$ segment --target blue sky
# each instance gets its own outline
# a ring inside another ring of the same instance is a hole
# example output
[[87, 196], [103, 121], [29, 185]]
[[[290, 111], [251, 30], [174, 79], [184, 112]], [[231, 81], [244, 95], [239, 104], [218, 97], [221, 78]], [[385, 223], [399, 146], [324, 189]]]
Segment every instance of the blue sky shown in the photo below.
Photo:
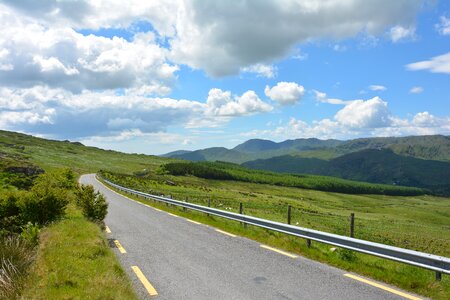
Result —
[[25, 1], [0, 1], [0, 129], [19, 131], [49, 138], [77, 140], [89, 145], [129, 152], [159, 154], [180, 149], [197, 149], [215, 146], [232, 147], [250, 138], [263, 138], [277, 141], [308, 137], [348, 139], [360, 137], [450, 134], [450, 3], [443, 1], [330, 1], [300, 0], [243, 2], [179, 0], [175, 1], [132, 1], [126, 6], [121, 1], [75, 2], [47, 1], [38, 5]]

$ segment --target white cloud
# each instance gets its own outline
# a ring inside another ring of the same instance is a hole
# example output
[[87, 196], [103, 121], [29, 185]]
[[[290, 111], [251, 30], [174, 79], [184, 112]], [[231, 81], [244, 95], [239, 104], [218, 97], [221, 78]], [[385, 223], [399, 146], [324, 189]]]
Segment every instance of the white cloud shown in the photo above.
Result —
[[441, 16], [440, 19], [440, 23], [435, 25], [436, 28], [441, 35], [450, 35], [450, 19], [444, 16]]
[[345, 100], [334, 98], [328, 98], [327, 94], [326, 93], [315, 90], [312, 91], [316, 94], [315, 95], [316, 101], [324, 103], [332, 104], [337, 105], [345, 105], [349, 104], [354, 101], [357, 101], [355, 100]]
[[370, 90], [375, 91], [385, 91], [387, 88], [385, 86], [381, 85], [370, 85], [369, 88]]
[[[234, 6], [223, 0], [213, 1], [180, 0], [166, 1], [133, 1], [104, 0], [66, 1], [49, 0], [36, 3], [32, 1], [4, 0], [1, 10], [13, 11], [2, 19], [14, 19], [13, 15], [20, 15], [20, 18], [49, 29], [78, 29], [125, 28], [132, 31], [137, 22], [150, 22], [159, 39], [166, 41], [169, 46], [170, 57], [173, 62], [186, 64], [195, 69], [202, 69], [213, 77], [237, 74], [244, 68], [248, 68], [260, 64], [268, 66], [277, 60], [291, 55], [294, 47], [306, 41], [331, 38], [337, 40], [361, 36], [372, 36], [383, 33], [387, 28], [393, 28], [394, 39], [400, 39], [408, 35], [414, 26], [415, 16], [421, 8], [422, 0], [400, 0], [396, 1], [384, 0], [369, 3], [363, 0], [355, 0], [346, 2], [313, 0], [306, 1], [288, 0], [284, 1], [270, 0], [265, 1], [249, 0]], [[122, 67], [116, 62], [110, 60], [113, 56], [109, 53], [97, 63], [101, 64], [104, 58], [107, 67]], [[65, 66], [77, 68], [81, 72], [75, 65], [68, 66], [66, 61], [57, 55], [53, 55]], [[45, 58], [52, 57], [44, 53], [36, 53]], [[2, 23], [2, 28], [11, 27]], [[129, 58], [136, 57], [130, 52]]]
[[405, 27], [398, 25], [393, 27], [392, 27], [389, 32], [390, 38], [394, 43], [407, 39], [414, 39], [415, 37], [415, 26]]
[[383, 136], [431, 135], [438, 134], [450, 135], [450, 118], [446, 117], [440, 118], [432, 115], [427, 112], [422, 112], [417, 114], [411, 119], [401, 119], [390, 115], [390, 122], [380, 127], [356, 127], [341, 123], [339, 120], [323, 119], [319, 121], [315, 121], [309, 124], [299, 119], [291, 118], [289, 122], [272, 130], [255, 130], [243, 133], [240, 136], [256, 138], [267, 138], [279, 140], [303, 138], [338, 139], [347, 139], [360, 137]]
[[55, 136], [74, 137], [79, 138], [93, 136], [107, 136], [127, 130], [135, 129], [145, 133], [163, 131], [174, 125], [189, 127], [216, 127], [227, 123], [230, 119], [271, 111], [273, 107], [262, 101], [255, 92], [250, 90], [240, 95], [233, 95], [228, 91], [217, 89], [210, 90], [206, 103], [192, 100], [178, 100], [169, 98], [145, 97], [134, 94], [117, 94], [113, 91], [72, 93], [63, 89], [54, 89], [42, 86], [36, 86], [28, 89], [14, 88], [0, 88], [0, 108], [1, 116], [0, 127], [5, 128], [31, 132], [38, 132]]
[[249, 90], [240, 96], [232, 96], [230, 91], [223, 91], [220, 89], [214, 88], [209, 91], [206, 106], [207, 104], [206, 113], [207, 115], [228, 117], [249, 115], [262, 112], [268, 112], [273, 109], [270, 105], [260, 100], [254, 91]]
[[347, 47], [344, 45], [335, 44], [333, 47], [333, 50], [337, 52], [343, 52], [347, 50]]
[[406, 69], [414, 71], [419, 70], [428, 70], [433, 73], [441, 73], [450, 74], [450, 52], [448, 52], [448, 53], [434, 57], [429, 60], [422, 61], [413, 63], [406, 65]]
[[380, 34], [387, 28], [397, 25], [407, 28], [413, 26], [415, 17], [422, 1], [379, 1], [371, 3], [364, 1], [349, 1], [344, 4], [339, 1], [296, 1], [292, 0], [282, 1], [256, 1], [244, 1], [238, 5], [230, 5], [228, 1], [182, 1], [179, 6], [176, 27], [176, 36], [170, 41], [172, 58], [179, 63], [184, 63], [196, 69], [203, 69], [210, 75], [216, 77], [237, 74], [240, 69], [259, 63], [267, 64], [289, 55], [295, 46], [303, 42], [325, 38], [331, 38], [339, 40], [356, 36], [361, 33], [369, 35]]
[[353, 128], [375, 128], [388, 126], [390, 123], [390, 113], [387, 106], [387, 102], [384, 102], [380, 97], [375, 97], [366, 101], [362, 100], [357, 100], [347, 105], [339, 111], [336, 114], [334, 118], [341, 124], [348, 127]]
[[85, 36], [70, 28], [64, 27], [47, 27], [33, 20], [19, 15], [5, 5], [0, 4], [0, 25], [2, 29], [0, 37], [0, 83], [4, 86], [14, 86], [29, 87], [37, 85], [46, 85], [56, 88], [62, 88], [76, 92], [80, 92], [85, 89], [93, 90], [100, 89], [137, 89], [143, 86], [147, 86], [146, 93], [150, 92], [160, 95], [164, 95], [170, 92], [178, 67], [167, 61], [167, 50], [158, 46], [152, 33], [139, 33], [130, 41], [118, 37], [108, 38], [93, 35]]
[[244, 72], [250, 73], [254, 73], [261, 77], [272, 78], [276, 76], [276, 69], [275, 67], [271, 65], [260, 64], [256, 64], [249, 67], [242, 68], [241, 71]]
[[423, 87], [419, 86], [416, 86], [412, 87], [409, 91], [409, 93], [418, 94], [423, 92], [424, 91]]
[[276, 101], [282, 105], [292, 105], [300, 101], [303, 96], [305, 91], [304, 87], [294, 82], [278, 82], [277, 85], [272, 87], [266, 86], [264, 91], [266, 96], [272, 100]]

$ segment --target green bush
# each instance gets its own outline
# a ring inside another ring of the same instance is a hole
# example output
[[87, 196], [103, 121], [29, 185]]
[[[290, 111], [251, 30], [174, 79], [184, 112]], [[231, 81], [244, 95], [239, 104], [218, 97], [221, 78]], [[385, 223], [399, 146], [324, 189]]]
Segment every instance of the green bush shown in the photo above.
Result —
[[38, 244], [40, 228], [37, 224], [34, 224], [30, 222], [28, 222], [23, 228], [22, 230], [21, 237], [26, 240], [32, 245], [36, 245]]
[[10, 192], [0, 195], [0, 236], [5, 236], [13, 232], [18, 232], [20, 229], [23, 223], [20, 212], [19, 202], [23, 193], [17, 192]]
[[68, 203], [68, 196], [66, 190], [46, 184], [43, 179], [35, 184], [30, 192], [25, 194], [20, 204], [22, 219], [27, 222], [30, 222], [41, 225], [45, 225], [62, 217], [65, 213], [65, 209]]
[[108, 206], [106, 199], [101, 193], [95, 191], [92, 185], [79, 185], [75, 193], [77, 198], [76, 202], [78, 206], [82, 209], [83, 215], [90, 220], [95, 222], [102, 223], [107, 214], [107, 210]]

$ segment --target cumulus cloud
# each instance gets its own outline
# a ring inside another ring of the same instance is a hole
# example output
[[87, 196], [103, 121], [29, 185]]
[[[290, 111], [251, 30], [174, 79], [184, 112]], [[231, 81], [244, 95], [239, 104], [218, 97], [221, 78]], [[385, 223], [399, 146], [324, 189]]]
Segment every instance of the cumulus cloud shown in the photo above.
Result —
[[[225, 0], [211, 1], [183, 0], [175, 1], [145, 1], [131, 0], [126, 2], [114, 0], [101, 0], [65, 1], [51, 0], [35, 2], [26, 0], [6, 0], [2, 6], [2, 12], [9, 7], [25, 19], [30, 20], [46, 28], [97, 30], [103, 28], [119, 28], [132, 29], [136, 22], [147, 22], [151, 24], [158, 37], [168, 42], [171, 61], [188, 65], [193, 68], [205, 70], [211, 76], [223, 76], [237, 74], [243, 69], [260, 65], [269, 66], [275, 61], [292, 54], [295, 46], [304, 42], [317, 39], [331, 38], [337, 40], [354, 37], [361, 34], [371, 36], [382, 33], [387, 29], [391, 28], [393, 39], [400, 40], [413, 32], [415, 17], [421, 6], [422, 0], [404, 0], [394, 1], [384, 0], [369, 2], [361, 0], [343, 2], [314, 0], [306, 1], [288, 0], [284, 1], [270, 0], [265, 1], [253, 0], [231, 5]], [[68, 65], [59, 56], [52, 55], [68, 68], [77, 66]], [[36, 53], [47, 59], [53, 56]], [[258, 73], [267, 76], [271, 73], [264, 72]], [[10, 26], [2, 24], [3, 28]], [[14, 14], [10, 13], [8, 19]]]
[[178, 125], [189, 127], [214, 127], [224, 124], [234, 118], [272, 111], [271, 106], [259, 99], [255, 92], [250, 90], [240, 95], [232, 95], [230, 91], [223, 91], [219, 89], [211, 89], [206, 102], [190, 100], [153, 97], [153, 98], [136, 95], [117, 94], [113, 91], [93, 92], [87, 90], [77, 94], [61, 89], [54, 89], [42, 86], [38, 86], [31, 88], [0, 88], [0, 127], [6, 129], [45, 133], [56, 137], [79, 138], [117, 134], [123, 131], [135, 129], [145, 133], [165, 131], [169, 126]]
[[380, 97], [375, 97], [366, 101], [362, 100], [356, 100], [346, 106], [337, 112], [334, 118], [341, 124], [348, 127], [353, 128], [377, 128], [387, 126], [390, 124], [390, 113], [387, 106], [387, 102], [384, 102]]
[[444, 17], [446, 16], [441, 16], [440, 19], [440, 23], [435, 25], [436, 28], [438, 32], [442, 35], [450, 35], [450, 18]]
[[171, 40], [171, 53], [174, 60], [197, 69], [202, 69], [212, 76], [224, 76], [238, 73], [241, 68], [260, 63], [265, 64], [289, 55], [295, 45], [309, 40], [325, 38], [342, 39], [353, 37], [361, 33], [372, 35], [382, 33], [385, 29], [396, 25], [408, 28], [413, 25], [416, 14], [422, 1], [378, 1], [374, 2], [360, 1], [349, 1], [344, 4], [338, 1], [246, 1], [236, 5], [230, 5], [228, 1], [182, 1], [179, 7], [176, 28], [177, 35]]
[[370, 85], [369, 88], [370, 90], [375, 91], [385, 91], [387, 88], [385, 86], [381, 85]]
[[314, 90], [312, 91], [315, 93], [315, 97], [316, 101], [323, 103], [325, 103], [337, 105], [346, 105], [356, 100], [344, 100], [336, 98], [329, 98], [326, 93], [320, 91]]
[[69, 28], [47, 27], [29, 19], [19, 16], [6, 6], [0, 4], [0, 24], [2, 31], [0, 38], [0, 81], [2, 85], [26, 87], [37, 85], [46, 85], [56, 88], [62, 88], [75, 92], [79, 92], [85, 89], [93, 90], [98, 89], [132, 89], [138, 91], [143, 86], [148, 88], [142, 93], [164, 95], [170, 92], [178, 67], [168, 62], [166, 58], [167, 50], [157, 45], [153, 33], [144, 33], [136, 34], [131, 42], [120, 37], [108, 38], [93, 35], [85, 36]]
[[256, 64], [249, 67], [242, 68], [241, 70], [242, 72], [253, 73], [257, 74], [257, 76], [261, 77], [272, 78], [276, 76], [276, 67], [275, 67], [271, 65], [260, 64]]
[[404, 27], [398, 25], [391, 28], [389, 33], [391, 41], [395, 43], [401, 41], [401, 40], [412, 39], [415, 37], [415, 27], [411, 26], [412, 27]]
[[[342, 119], [342, 112], [345, 108], [337, 113], [333, 119], [324, 119], [308, 123], [299, 119], [291, 118], [288, 122], [273, 129], [261, 130], [255, 130], [240, 134], [246, 137], [270, 138], [280, 140], [302, 138], [343, 139], [374, 136], [394, 136], [417, 135], [450, 134], [450, 117], [438, 117], [433, 115], [428, 112], [419, 112], [410, 119], [402, 119], [392, 115], [385, 107], [379, 108], [375, 108], [378, 104], [374, 104], [372, 100], [367, 100], [368, 104], [359, 104], [359, 106], [366, 106], [365, 110], [377, 111], [374, 113], [366, 114], [354, 121], [348, 121], [352, 119]], [[349, 117], [355, 116], [351, 113]], [[361, 110], [361, 108], [353, 110]]]
[[409, 91], [409, 93], [416, 94], [422, 93], [424, 91], [423, 87], [419, 86], [416, 86], [412, 87]]
[[220, 89], [215, 88], [210, 90], [208, 96], [206, 104], [207, 105], [206, 112], [207, 115], [228, 117], [249, 115], [261, 112], [268, 112], [272, 110], [271, 106], [260, 99], [255, 92], [250, 90], [239, 96], [232, 96], [230, 91], [223, 91]]
[[441, 73], [450, 74], [450, 52], [448, 52], [448, 53], [434, 57], [429, 60], [421, 61], [413, 63], [406, 65], [407, 69], [412, 71], [423, 70], [427, 70], [433, 73]]
[[304, 87], [294, 82], [278, 82], [277, 85], [272, 87], [266, 86], [264, 91], [266, 96], [272, 100], [276, 101], [282, 105], [292, 105], [300, 101], [303, 96], [305, 91]]

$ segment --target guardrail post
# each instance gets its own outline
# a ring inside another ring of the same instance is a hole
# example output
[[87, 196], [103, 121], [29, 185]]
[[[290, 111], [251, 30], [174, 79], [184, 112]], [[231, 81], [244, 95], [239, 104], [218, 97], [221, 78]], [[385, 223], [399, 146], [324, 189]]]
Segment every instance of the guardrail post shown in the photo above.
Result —
[[441, 281], [442, 279], [442, 272], [436, 271], [435, 275], [436, 281]]
[[288, 205], [287, 220], [287, 224], [291, 224], [291, 205]]
[[[183, 211], [186, 212], [187, 211], [186, 207], [183, 207]], [[188, 202], [188, 197], [186, 197], [185, 202]]]
[[[244, 203], [240, 202], [239, 209], [239, 213], [242, 214], [243, 214], [243, 204]], [[243, 227], [246, 228], [247, 226], [247, 224], [242, 222], [240, 223], [245, 226]]]
[[311, 240], [309, 239], [306, 240], [307, 244], [307, 247], [310, 248], [311, 248]]
[[350, 237], [352, 237], [353, 239], [354, 235], [354, 213], [351, 213], [350, 218]]
[[[208, 198], [208, 207], [211, 207], [211, 200], [212, 199]], [[209, 213], [207, 213], [207, 216], [209, 216]]]

